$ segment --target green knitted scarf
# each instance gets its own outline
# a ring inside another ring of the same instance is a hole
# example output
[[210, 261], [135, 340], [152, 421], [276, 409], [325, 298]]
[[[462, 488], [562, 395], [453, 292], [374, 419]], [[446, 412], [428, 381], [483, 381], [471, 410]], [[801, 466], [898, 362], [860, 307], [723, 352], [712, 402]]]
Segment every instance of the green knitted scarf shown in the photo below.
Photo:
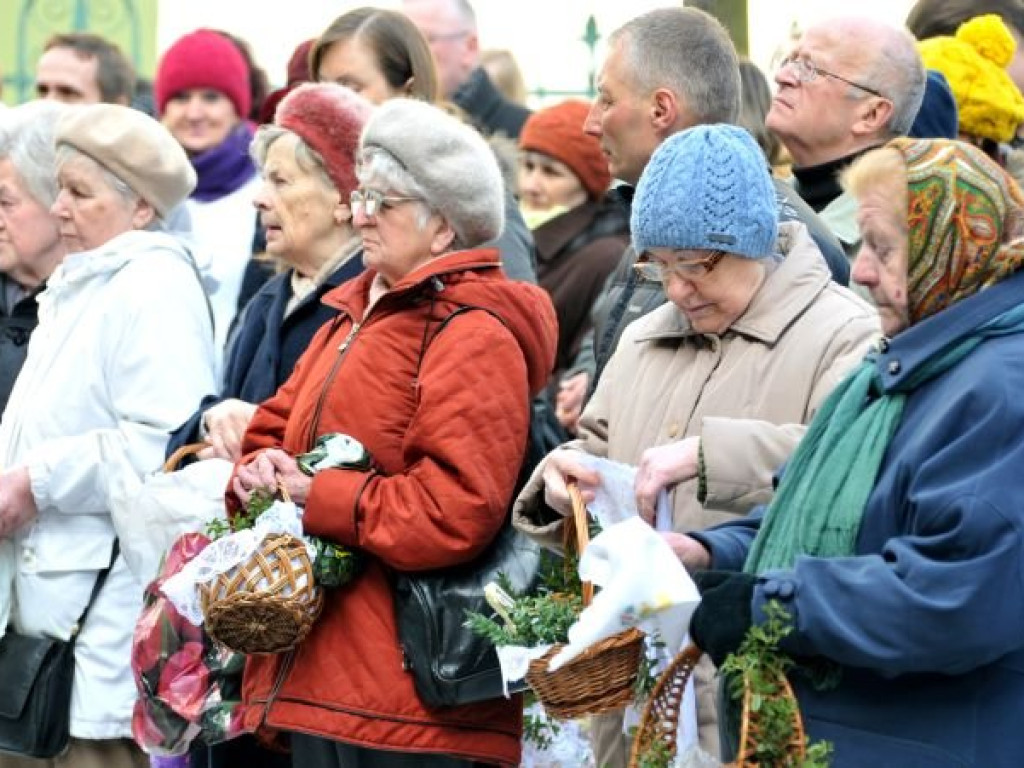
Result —
[[957, 364], [985, 339], [1024, 331], [1024, 305], [1010, 309], [967, 335], [952, 339], [889, 393], [883, 391], [872, 355], [856, 368], [828, 397], [816, 415], [792, 457], [747, 558], [744, 571], [756, 574], [775, 569], [791, 569], [799, 555], [834, 558], [852, 555], [864, 510], [887, 448], [901, 420], [907, 394]]

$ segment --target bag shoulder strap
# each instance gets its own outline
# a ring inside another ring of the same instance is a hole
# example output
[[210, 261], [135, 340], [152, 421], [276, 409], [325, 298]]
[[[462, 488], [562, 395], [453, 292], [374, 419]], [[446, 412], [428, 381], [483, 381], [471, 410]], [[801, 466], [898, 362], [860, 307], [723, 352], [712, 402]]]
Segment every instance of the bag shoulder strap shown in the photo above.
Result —
[[110, 562], [107, 567], [100, 571], [94, 584], [88, 601], [72, 633], [71, 637], [72, 643], [83, 627], [87, 617], [101, 590], [110, 572], [120, 553], [119, 539], [115, 538], [112, 548], [112, 552]]

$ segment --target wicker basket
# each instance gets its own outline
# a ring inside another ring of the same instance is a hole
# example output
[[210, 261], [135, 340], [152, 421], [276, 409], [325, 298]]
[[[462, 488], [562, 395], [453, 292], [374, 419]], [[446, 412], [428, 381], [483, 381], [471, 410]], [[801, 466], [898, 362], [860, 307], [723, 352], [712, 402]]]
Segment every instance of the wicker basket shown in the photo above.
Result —
[[[542, 657], [531, 662], [525, 679], [550, 716], [567, 719], [602, 713], [623, 707], [631, 701], [643, 647], [643, 634], [635, 629], [629, 629], [595, 644], [555, 672], [547, 671], [549, 660], [564, 647], [561, 643], [553, 647]], [[572, 526], [566, 521], [566, 551], [574, 544], [581, 554], [589, 542], [586, 508], [577, 486], [570, 483], [569, 490], [573, 505]], [[593, 596], [593, 584], [583, 582], [583, 606], [589, 605]]]
[[[216, 641], [234, 651], [246, 654], [272, 654], [292, 649], [308, 634], [323, 605], [323, 589], [315, 583], [312, 562], [304, 542], [294, 536], [284, 534], [265, 538], [249, 559], [225, 572], [212, 581], [199, 587], [205, 629]], [[290, 500], [282, 485], [278, 489], [285, 501]]]
[[[638, 768], [644, 755], [659, 743], [666, 748], [670, 756], [674, 756], [677, 748], [676, 739], [681, 706], [686, 685], [703, 652], [692, 643], [676, 656], [659, 678], [644, 709], [640, 724], [634, 737], [629, 764], [630, 768]], [[751, 705], [752, 693], [745, 680], [739, 748], [736, 761], [729, 764], [730, 768], [758, 768], [759, 763], [754, 761], [755, 751], [760, 735], [758, 718]], [[799, 706], [794, 706], [793, 735], [787, 749], [793, 759], [792, 764], [799, 765], [806, 754], [806, 738]], [[779, 695], [795, 702], [795, 695], [788, 680], [783, 676]]]

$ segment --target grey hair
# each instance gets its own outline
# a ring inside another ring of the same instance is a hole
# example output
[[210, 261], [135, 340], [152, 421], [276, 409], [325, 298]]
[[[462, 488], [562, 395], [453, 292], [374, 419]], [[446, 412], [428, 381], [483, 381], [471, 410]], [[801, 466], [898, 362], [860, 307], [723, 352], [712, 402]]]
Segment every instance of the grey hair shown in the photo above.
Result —
[[[412, 203], [417, 209], [416, 224], [422, 230], [434, 214], [442, 215], [437, 209], [431, 206], [426, 192], [414, 178], [390, 152], [379, 146], [372, 145], [361, 148], [357, 157], [356, 174], [361, 186], [368, 185], [385, 190], [393, 190], [395, 194], [417, 198], [416, 202]], [[450, 249], [461, 250], [467, 247], [456, 233]]]
[[892, 28], [892, 34], [873, 38], [871, 48], [875, 53], [865, 68], [863, 76], [867, 83], [872, 84], [893, 103], [893, 111], [888, 124], [888, 130], [891, 136], [904, 136], [909, 133], [923, 101], [926, 87], [926, 73], [914, 39], [907, 30]]
[[449, 3], [452, 9], [468, 27], [472, 31], [477, 31], [477, 19], [474, 9], [468, 0], [450, 0]]
[[[126, 183], [90, 156], [67, 144], [59, 143], [56, 150], [56, 166], [58, 171], [69, 161], [81, 158], [92, 164], [99, 172], [105, 183], [113, 190], [120, 195], [127, 205], [134, 205], [143, 198]], [[154, 215], [159, 219], [159, 215], [154, 207]]]
[[294, 157], [297, 164], [303, 171], [317, 176], [327, 189], [336, 190], [335, 182], [328, 175], [325, 162], [320, 154], [306, 143], [298, 134], [275, 124], [264, 124], [258, 128], [250, 146], [250, 155], [262, 171], [265, 164], [267, 155], [272, 144], [285, 135], [294, 135], [297, 140], [294, 150]]
[[55, 144], [55, 133], [57, 121], [67, 109], [65, 105], [49, 101], [35, 101], [7, 110], [0, 120], [0, 158], [9, 159], [31, 196], [41, 205], [49, 209], [55, 201], [58, 193], [56, 174], [57, 168]]
[[649, 94], [658, 88], [669, 88], [683, 100], [687, 112], [698, 123], [735, 123], [739, 112], [741, 87], [737, 53], [728, 33], [719, 21], [705, 12], [689, 7], [673, 7], [654, 10], [633, 19], [611, 34], [611, 42], [620, 44], [632, 83], [638, 90]]

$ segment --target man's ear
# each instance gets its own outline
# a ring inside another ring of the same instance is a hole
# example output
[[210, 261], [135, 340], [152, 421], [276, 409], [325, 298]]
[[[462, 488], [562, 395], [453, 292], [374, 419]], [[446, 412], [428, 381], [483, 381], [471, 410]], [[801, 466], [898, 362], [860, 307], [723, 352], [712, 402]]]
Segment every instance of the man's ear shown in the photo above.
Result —
[[677, 121], [680, 115], [680, 106], [676, 94], [668, 88], [657, 88], [650, 97], [650, 117], [652, 126], [659, 135], [667, 135], [675, 130]]
[[136, 202], [131, 221], [133, 228], [137, 230], [144, 230], [157, 216], [156, 211], [149, 202], [139, 198]]
[[892, 118], [894, 110], [892, 102], [887, 99], [879, 97], [871, 97], [864, 100], [858, 111], [857, 118], [851, 127], [851, 133], [859, 137], [867, 137], [877, 135], [886, 137], [889, 133], [889, 124]]

